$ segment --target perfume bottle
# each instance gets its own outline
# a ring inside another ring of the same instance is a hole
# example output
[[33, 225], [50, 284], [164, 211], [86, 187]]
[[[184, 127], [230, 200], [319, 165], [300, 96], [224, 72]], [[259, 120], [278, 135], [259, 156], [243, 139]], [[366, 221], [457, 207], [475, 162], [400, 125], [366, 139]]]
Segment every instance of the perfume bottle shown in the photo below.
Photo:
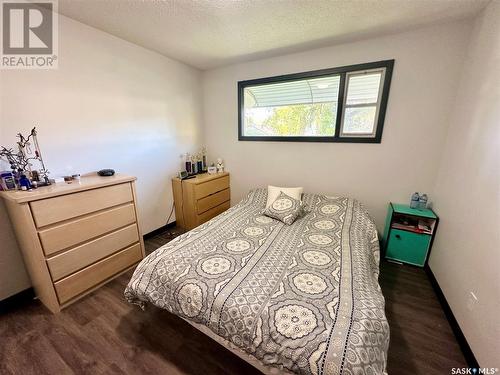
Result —
[[191, 157], [189, 153], [186, 153], [185, 156], [185, 167], [186, 171], [188, 174], [192, 174], [191, 161]]
[[194, 175], [200, 172], [197, 169], [197, 165], [196, 161], [193, 160], [191, 164], [192, 168], [192, 174]]
[[203, 172], [206, 172], [207, 170], [207, 151], [205, 147], [203, 147], [202, 150], [202, 168]]
[[197, 173], [202, 173], [203, 171], [202, 154], [203, 153], [198, 153], [197, 158], [197, 162], [196, 160], [197, 166]]

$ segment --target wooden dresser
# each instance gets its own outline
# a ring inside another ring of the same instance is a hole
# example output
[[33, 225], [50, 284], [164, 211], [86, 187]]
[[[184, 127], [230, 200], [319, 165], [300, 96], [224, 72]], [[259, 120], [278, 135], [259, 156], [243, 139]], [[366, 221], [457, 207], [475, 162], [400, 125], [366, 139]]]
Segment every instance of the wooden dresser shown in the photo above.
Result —
[[4, 200], [22, 252], [25, 264], [38, 297], [50, 311], [55, 313], [95, 289], [136, 265], [144, 256], [144, 247], [137, 214], [135, 187], [135, 177], [120, 175], [109, 177], [101, 177], [93, 174], [71, 184], [60, 183], [30, 191], [8, 191], [0, 193]]
[[184, 229], [189, 230], [207, 221], [225, 211], [230, 207], [230, 184], [229, 173], [208, 174], [202, 174], [190, 179], [182, 180], [178, 178], [172, 178], [172, 184], [175, 204], [176, 224]]

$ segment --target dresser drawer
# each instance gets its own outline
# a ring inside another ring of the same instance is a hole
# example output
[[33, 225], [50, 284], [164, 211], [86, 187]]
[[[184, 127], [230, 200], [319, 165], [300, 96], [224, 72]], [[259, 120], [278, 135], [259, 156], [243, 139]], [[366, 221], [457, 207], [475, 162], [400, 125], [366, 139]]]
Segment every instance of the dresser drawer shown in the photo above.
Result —
[[226, 189], [198, 200], [197, 203], [197, 213], [200, 214], [225, 202], [230, 200], [230, 189]]
[[60, 303], [63, 304], [82, 293], [117, 274], [138, 262], [142, 259], [141, 245], [139, 243], [132, 246], [79, 271], [59, 281], [54, 284]]
[[61, 221], [73, 218], [124, 203], [133, 201], [133, 197], [130, 182], [122, 184], [65, 195], [31, 202], [30, 205], [35, 222], [38, 228]]
[[45, 255], [49, 255], [112, 231], [133, 223], [136, 221], [134, 205], [131, 203], [123, 206], [116, 207], [67, 222], [38, 232], [43, 248]]
[[62, 278], [118, 251], [130, 245], [139, 241], [137, 226], [135, 223], [131, 225], [81, 245], [70, 250], [57, 255], [47, 260], [47, 263], [54, 281]]
[[200, 199], [225, 189], [229, 189], [229, 176], [226, 175], [222, 177], [195, 185], [194, 189], [195, 197], [196, 199]]
[[415, 265], [424, 266], [428, 249], [430, 244], [431, 236], [424, 234], [414, 233], [407, 231], [395, 229], [391, 229], [386, 252], [386, 258], [396, 260]]
[[230, 202], [228, 201], [222, 204], [211, 209], [197, 216], [197, 224], [199, 225], [211, 219], [230, 208]]

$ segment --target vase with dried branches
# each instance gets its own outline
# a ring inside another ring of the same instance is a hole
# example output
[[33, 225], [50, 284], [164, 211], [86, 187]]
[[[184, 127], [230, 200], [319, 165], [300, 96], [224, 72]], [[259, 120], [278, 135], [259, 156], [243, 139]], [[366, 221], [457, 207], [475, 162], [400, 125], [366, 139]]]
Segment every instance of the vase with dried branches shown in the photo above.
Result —
[[[50, 181], [48, 176], [49, 172], [46, 168], [42, 158], [41, 150], [38, 143], [36, 127], [34, 127], [28, 136], [25, 136], [20, 133], [17, 134], [17, 150], [3, 146], [0, 149], [0, 158], [9, 163], [17, 183], [22, 175], [26, 175], [33, 181], [37, 182], [38, 185], [50, 185]], [[38, 168], [34, 170], [35, 163], [38, 163]]]

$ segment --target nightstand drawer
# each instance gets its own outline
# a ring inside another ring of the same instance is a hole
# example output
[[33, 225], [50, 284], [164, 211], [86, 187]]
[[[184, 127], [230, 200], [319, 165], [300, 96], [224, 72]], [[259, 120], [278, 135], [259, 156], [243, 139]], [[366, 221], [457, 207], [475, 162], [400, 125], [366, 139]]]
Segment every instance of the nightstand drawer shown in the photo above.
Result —
[[230, 200], [230, 189], [226, 189], [198, 200], [197, 203], [197, 214], [201, 214], [225, 202]]
[[200, 225], [220, 214], [230, 208], [230, 201], [227, 201], [223, 203], [201, 214], [197, 216], [197, 225]]
[[229, 188], [229, 176], [224, 176], [219, 178], [198, 184], [195, 187], [195, 195], [196, 199], [200, 199], [220, 191]]
[[415, 233], [407, 231], [395, 229], [391, 229], [386, 252], [386, 258], [396, 260], [415, 265], [424, 266], [430, 243], [431, 237], [430, 235]]

